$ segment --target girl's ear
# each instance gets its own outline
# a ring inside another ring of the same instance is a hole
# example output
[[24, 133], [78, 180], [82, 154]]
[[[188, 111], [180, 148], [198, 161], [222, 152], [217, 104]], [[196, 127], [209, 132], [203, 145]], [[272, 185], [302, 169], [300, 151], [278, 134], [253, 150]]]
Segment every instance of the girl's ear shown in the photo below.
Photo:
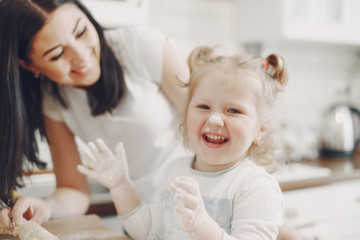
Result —
[[254, 138], [254, 143], [255, 145], [259, 145], [262, 141], [266, 134], [266, 133], [270, 126], [272, 121], [272, 118], [269, 117], [266, 121], [264, 121], [263, 125], [261, 125], [257, 135], [255, 139]]
[[32, 72], [33, 73], [35, 78], [38, 78], [40, 74], [40, 71], [35, 68], [32, 64], [25, 61], [21, 59], [19, 59], [19, 62], [20, 66], [27, 70]]
[[258, 133], [255, 139], [254, 138], [254, 143], [256, 146], [260, 144], [261, 143], [263, 139], [265, 134], [265, 130], [261, 130], [263, 129], [261, 128]]

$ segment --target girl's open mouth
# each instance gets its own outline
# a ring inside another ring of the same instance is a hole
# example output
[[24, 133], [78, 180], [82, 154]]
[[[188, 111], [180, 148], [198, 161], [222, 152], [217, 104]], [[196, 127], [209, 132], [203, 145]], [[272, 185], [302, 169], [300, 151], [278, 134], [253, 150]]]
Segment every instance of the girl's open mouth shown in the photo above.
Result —
[[219, 146], [227, 142], [229, 139], [225, 137], [220, 135], [212, 134], [206, 133], [208, 134], [203, 134], [202, 137], [204, 139], [205, 143], [212, 145], [219, 145]]

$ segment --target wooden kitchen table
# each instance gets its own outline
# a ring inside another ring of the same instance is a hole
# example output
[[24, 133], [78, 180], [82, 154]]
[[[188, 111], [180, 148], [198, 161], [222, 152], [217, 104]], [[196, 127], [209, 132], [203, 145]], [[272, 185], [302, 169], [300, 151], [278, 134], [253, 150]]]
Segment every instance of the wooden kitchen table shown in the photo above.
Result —
[[[94, 214], [82, 216], [76, 217], [52, 220], [43, 224], [42, 226], [61, 240], [129, 240], [131, 239], [118, 232], [103, 225], [100, 217]], [[0, 239], [14, 240], [19, 238], [8, 235], [0, 235]]]

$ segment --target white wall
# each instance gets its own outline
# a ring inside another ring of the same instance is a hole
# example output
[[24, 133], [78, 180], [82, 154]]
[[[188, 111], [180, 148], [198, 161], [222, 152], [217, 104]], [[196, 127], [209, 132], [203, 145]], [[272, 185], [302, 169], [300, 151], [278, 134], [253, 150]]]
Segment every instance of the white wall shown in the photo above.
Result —
[[178, 42], [181, 49], [187, 54], [194, 46], [206, 44], [211, 45], [223, 43], [233, 47], [235, 35], [234, 8], [235, 5], [234, 0], [150, 0], [149, 5], [150, 15], [149, 13], [150, 24], [164, 31], [172, 37]]
[[[299, 142], [311, 141], [319, 137], [319, 129], [321, 125], [323, 112], [334, 102], [338, 101], [338, 91], [343, 88], [350, 73], [350, 68], [359, 58], [360, 47], [335, 44], [330, 44], [299, 42], [283, 42], [281, 43], [267, 43], [263, 45], [262, 56], [274, 52], [282, 56], [287, 60], [290, 76], [289, 83], [282, 96], [276, 109], [276, 115], [281, 123], [297, 135]], [[157, 27], [174, 38], [185, 56], [196, 46], [206, 44], [212, 46], [216, 44], [224, 44], [230, 52], [239, 50], [244, 47], [235, 40], [236, 27], [235, 22], [235, 0], [150, 0], [149, 9], [149, 15], [150, 25]], [[360, 109], [360, 71], [352, 83], [351, 101]]]

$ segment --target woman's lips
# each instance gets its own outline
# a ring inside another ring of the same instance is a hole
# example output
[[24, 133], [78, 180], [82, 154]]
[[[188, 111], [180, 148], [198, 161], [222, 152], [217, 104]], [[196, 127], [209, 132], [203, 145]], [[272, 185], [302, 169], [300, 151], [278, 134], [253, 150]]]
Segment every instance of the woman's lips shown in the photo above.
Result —
[[229, 138], [223, 136], [219, 134], [208, 133], [204, 133], [203, 135], [202, 133], [202, 137], [206, 145], [212, 148], [219, 148], [223, 146], [223, 145], [229, 141]]
[[91, 72], [92, 68], [91, 64], [87, 64], [87, 65], [81, 68], [79, 68], [75, 70], [71, 70], [71, 74], [78, 76], [82, 76], [82, 77], [87, 75]]

